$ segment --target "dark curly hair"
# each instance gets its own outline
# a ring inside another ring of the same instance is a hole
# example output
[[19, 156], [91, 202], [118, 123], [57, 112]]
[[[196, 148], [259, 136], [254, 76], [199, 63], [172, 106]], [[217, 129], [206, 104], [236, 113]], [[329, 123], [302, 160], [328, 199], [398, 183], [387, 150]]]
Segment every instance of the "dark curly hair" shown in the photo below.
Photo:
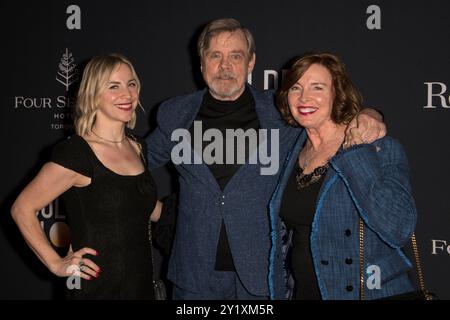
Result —
[[300, 126], [293, 117], [290, 111], [288, 100], [289, 89], [299, 80], [310, 66], [314, 64], [318, 64], [323, 66], [331, 73], [335, 95], [331, 115], [331, 120], [337, 124], [348, 124], [361, 109], [362, 99], [361, 95], [353, 85], [345, 69], [345, 66], [337, 56], [330, 53], [312, 53], [296, 58], [291, 66], [284, 75], [282, 83], [276, 94], [276, 100], [277, 106], [285, 120], [292, 126]]

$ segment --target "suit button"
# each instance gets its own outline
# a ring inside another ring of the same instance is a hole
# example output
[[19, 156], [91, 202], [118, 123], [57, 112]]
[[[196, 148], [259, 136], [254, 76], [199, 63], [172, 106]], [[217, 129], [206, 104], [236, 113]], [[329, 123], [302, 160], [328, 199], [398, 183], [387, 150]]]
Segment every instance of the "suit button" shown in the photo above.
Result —
[[323, 265], [327, 265], [330, 263], [326, 260], [321, 260], [321, 264]]
[[353, 291], [353, 286], [349, 285], [348, 286], [347, 285], [345, 289], [347, 289], [345, 290], [349, 292]]
[[346, 258], [345, 261], [345, 263], [350, 265], [351, 263], [352, 265], [353, 260], [350, 258]]
[[345, 234], [348, 238], [351, 234], [351, 230], [350, 229], [346, 229], [345, 232]]

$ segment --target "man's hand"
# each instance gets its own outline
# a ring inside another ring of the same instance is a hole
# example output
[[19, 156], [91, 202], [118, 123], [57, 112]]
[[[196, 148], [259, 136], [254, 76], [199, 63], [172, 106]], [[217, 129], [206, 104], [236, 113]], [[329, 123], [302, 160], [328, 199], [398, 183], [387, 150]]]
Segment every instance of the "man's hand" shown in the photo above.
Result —
[[382, 117], [380, 113], [373, 109], [365, 108], [351, 121], [347, 127], [345, 136], [344, 141], [344, 148], [347, 148], [353, 145], [365, 143], [371, 143], [376, 140], [385, 136], [387, 131], [386, 130], [386, 124], [382, 121]]

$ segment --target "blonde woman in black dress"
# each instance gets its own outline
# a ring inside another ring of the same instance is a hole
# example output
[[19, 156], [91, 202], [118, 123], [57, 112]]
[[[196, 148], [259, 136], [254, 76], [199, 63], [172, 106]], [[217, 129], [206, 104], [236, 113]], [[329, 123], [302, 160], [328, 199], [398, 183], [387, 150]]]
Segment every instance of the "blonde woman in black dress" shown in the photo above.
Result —
[[[56, 145], [51, 158], [18, 197], [12, 208], [12, 215], [29, 246], [52, 273], [60, 277], [78, 276], [80, 286], [66, 290], [68, 299], [153, 299], [151, 250], [148, 235], [149, 217], [153, 221], [158, 220], [161, 210], [161, 204], [157, 199], [155, 184], [145, 164], [146, 146], [141, 140], [126, 134], [125, 127], [134, 128], [136, 117], [135, 110], [139, 102], [140, 82], [132, 65], [123, 55], [111, 54], [93, 58], [86, 66], [77, 99], [75, 124], [76, 134]], [[41, 228], [35, 213], [60, 195], [64, 198], [71, 234], [71, 248], [65, 257], [60, 257], [50, 244]]]

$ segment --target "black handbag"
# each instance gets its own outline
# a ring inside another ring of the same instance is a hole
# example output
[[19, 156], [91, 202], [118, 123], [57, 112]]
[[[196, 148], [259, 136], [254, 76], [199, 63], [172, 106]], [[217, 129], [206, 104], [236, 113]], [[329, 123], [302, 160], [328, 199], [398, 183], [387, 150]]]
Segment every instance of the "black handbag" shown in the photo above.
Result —
[[149, 238], [151, 254], [152, 269], [152, 273], [153, 281], [152, 281], [154, 293], [155, 300], [166, 300], [167, 296], [165, 284], [162, 279], [156, 279], [155, 274], [154, 260], [152, 236], [152, 228], [151, 221], [149, 218], [148, 229]]
[[[152, 268], [152, 283], [154, 294], [155, 300], [167, 300], [167, 295], [165, 283], [160, 279], [156, 279], [155, 274], [153, 247], [152, 234], [152, 227], [151, 220], [149, 217], [148, 224], [148, 234], [150, 245], [151, 258]], [[142, 146], [135, 137], [131, 135], [131, 138], [135, 141], [139, 148], [140, 152], [140, 156], [144, 164], [147, 165], [146, 157], [144, 155], [142, 151]]]
[[153, 280], [153, 284], [155, 300], [165, 300], [167, 299], [166, 288], [164, 282], [161, 280]]
[[[417, 272], [419, 285], [419, 289], [413, 291], [386, 297], [377, 300], [439, 300], [437, 295], [429, 291], [425, 288], [425, 284], [422, 270], [420, 260], [419, 252], [414, 232], [411, 238], [412, 247], [414, 255], [415, 265]], [[360, 267], [360, 300], [365, 300], [365, 291], [364, 268], [364, 224], [361, 218], [359, 224], [359, 245]]]
[[178, 206], [178, 199], [177, 194], [173, 193], [161, 200], [163, 203], [163, 205], [160, 217], [158, 221], [154, 226], [153, 230], [153, 241], [156, 248], [160, 250], [158, 251], [169, 258], [173, 244], [176, 226]]

